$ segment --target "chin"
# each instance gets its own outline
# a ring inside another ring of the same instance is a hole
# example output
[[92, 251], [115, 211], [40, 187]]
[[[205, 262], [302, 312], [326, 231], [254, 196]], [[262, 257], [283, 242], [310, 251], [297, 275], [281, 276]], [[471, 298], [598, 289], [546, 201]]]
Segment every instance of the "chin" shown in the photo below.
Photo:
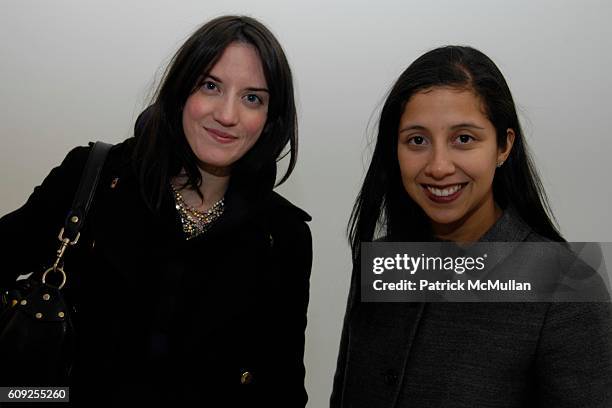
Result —
[[429, 218], [433, 223], [445, 225], [446, 224], [451, 224], [459, 221], [465, 216], [465, 212], [458, 209], [445, 209], [433, 208], [429, 207], [423, 209]]
[[212, 152], [208, 151], [206, 152], [202, 152], [199, 154], [195, 154], [200, 164], [205, 167], [223, 168], [230, 167], [233, 162], [227, 155], [215, 155], [210, 153]]

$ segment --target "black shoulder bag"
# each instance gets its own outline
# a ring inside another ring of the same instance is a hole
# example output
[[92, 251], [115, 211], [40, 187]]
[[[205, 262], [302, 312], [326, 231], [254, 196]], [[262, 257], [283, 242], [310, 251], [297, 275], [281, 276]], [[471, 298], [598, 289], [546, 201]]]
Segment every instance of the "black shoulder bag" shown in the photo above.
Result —
[[92, 147], [70, 210], [58, 237], [61, 242], [55, 262], [41, 274], [34, 272], [29, 278], [17, 281], [14, 288], [3, 291], [0, 303], [0, 386], [38, 386], [65, 385], [69, 377], [74, 355], [75, 335], [69, 308], [61, 291], [67, 279], [63, 266], [63, 257], [67, 248], [76, 244], [92, 201], [101, 171], [108, 152], [113, 145], [97, 142]]

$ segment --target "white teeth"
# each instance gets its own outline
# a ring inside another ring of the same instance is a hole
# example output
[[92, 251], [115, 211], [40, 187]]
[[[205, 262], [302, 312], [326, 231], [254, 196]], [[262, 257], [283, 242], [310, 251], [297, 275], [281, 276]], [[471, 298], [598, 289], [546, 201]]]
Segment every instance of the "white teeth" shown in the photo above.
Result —
[[443, 197], [451, 195], [455, 193], [462, 188], [462, 184], [457, 184], [457, 185], [449, 187], [444, 189], [440, 189], [429, 186], [427, 186], [427, 188], [433, 195]]

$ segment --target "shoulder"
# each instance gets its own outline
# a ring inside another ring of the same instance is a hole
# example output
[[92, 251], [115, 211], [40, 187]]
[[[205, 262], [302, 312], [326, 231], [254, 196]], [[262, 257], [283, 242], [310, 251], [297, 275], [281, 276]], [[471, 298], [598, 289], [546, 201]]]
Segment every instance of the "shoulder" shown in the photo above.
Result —
[[267, 211], [273, 218], [277, 218], [283, 220], [292, 220], [304, 222], [308, 222], [312, 220], [310, 215], [302, 209], [298, 207], [279, 194], [273, 191], [268, 198], [265, 205]]
[[265, 202], [265, 209], [266, 217], [271, 228], [275, 241], [280, 245], [285, 246], [285, 249], [301, 247], [306, 248], [311, 248], [312, 244], [312, 236], [308, 223], [311, 219], [310, 215], [302, 209], [298, 207], [285, 198], [275, 192], [271, 192]]
[[[35, 202], [44, 203], [51, 203], [59, 209], [64, 209], [61, 211], [67, 211], [70, 207], [79, 185], [94, 143], [91, 142], [87, 145], [74, 147], [69, 151], [59, 165], [52, 169], [40, 185], [36, 187], [33, 194], [30, 198]], [[106, 157], [100, 177], [100, 183], [106, 183], [108, 178], [112, 175], [116, 176], [122, 174], [124, 170], [119, 170], [127, 167], [130, 162], [127, 158], [127, 145], [125, 141], [112, 146]]]
[[[534, 231], [529, 227], [528, 228], [527, 226], [528, 230], [525, 237], [522, 241], [525, 242], [534, 242], [547, 243], [551, 243], [551, 244], [555, 242], [550, 239], [543, 236]], [[561, 243], [558, 244], [561, 245]]]
[[64, 172], [68, 174], [79, 174], [84, 168], [92, 146], [76, 146], [70, 150], [62, 161], [58, 168]]
[[532, 231], [523, 242], [520, 253], [523, 258], [533, 258], [538, 266], [538, 276], [544, 280], [548, 277], [558, 285], [552, 297], [558, 302], [610, 302], [610, 293], [606, 283], [607, 277], [602, 249], [598, 243], [582, 242], [584, 243], [560, 242], [551, 240]]
[[[89, 142], [88, 145], [74, 147], [67, 154], [59, 167], [64, 171], [80, 175], [81, 171], [85, 168], [89, 155], [95, 142]], [[105, 167], [109, 166], [114, 167], [124, 166], [129, 164], [131, 155], [132, 147], [131, 139], [127, 140], [116, 144], [114, 144], [109, 152], [105, 161]]]

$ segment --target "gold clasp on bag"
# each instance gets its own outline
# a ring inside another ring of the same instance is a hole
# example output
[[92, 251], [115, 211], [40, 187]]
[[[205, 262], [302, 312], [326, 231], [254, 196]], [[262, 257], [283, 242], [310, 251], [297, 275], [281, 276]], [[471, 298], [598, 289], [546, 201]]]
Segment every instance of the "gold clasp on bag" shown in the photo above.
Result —
[[66, 282], [66, 275], [63, 269], [60, 265], [65, 251], [68, 245], [75, 245], [78, 241], [80, 237], [80, 231], [72, 242], [69, 238], [64, 238], [64, 228], [62, 228], [57, 238], [61, 241], [61, 245], [57, 251], [57, 257], [55, 261], [53, 266], [47, 269], [43, 274], [41, 280], [44, 285], [45, 283], [47, 274], [52, 271], [56, 273], [60, 273], [62, 276], [62, 281], [58, 288], [58, 289], [62, 289]]
[[45, 283], [47, 274], [52, 271], [58, 273], [62, 274], [62, 281], [58, 287], [58, 289], [62, 289], [66, 282], [66, 275], [62, 268], [54, 266], [49, 268], [43, 273], [42, 278], [41, 280], [44, 285]]
[[75, 245], [78, 241], [80, 237], [80, 232], [79, 232], [74, 240], [75, 241], [70, 241], [70, 239], [66, 238], [63, 236], [64, 232], [64, 228], [62, 228], [57, 238], [61, 241], [61, 245], [57, 252], [57, 258], [54, 264], [53, 269], [57, 268], [63, 256], [64, 252], [68, 245]]

